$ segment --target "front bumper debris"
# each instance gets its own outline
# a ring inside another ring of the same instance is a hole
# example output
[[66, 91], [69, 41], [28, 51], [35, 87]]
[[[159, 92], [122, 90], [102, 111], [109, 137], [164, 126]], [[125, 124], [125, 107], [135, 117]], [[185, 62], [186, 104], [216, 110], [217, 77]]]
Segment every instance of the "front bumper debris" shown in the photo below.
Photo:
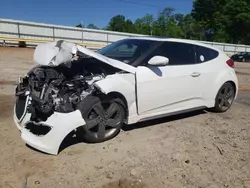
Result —
[[[31, 115], [30, 113], [26, 112], [21, 120], [20, 121], [17, 117], [15, 112], [14, 114], [14, 121], [16, 125], [21, 132], [21, 137], [24, 141], [26, 143], [34, 148], [46, 153], [50, 154], [57, 155], [61, 144], [65, 137], [71, 132], [80, 126], [84, 125], [86, 124], [79, 110], [76, 110], [76, 111], [68, 113], [62, 113], [54, 112], [54, 114], [49, 117], [45, 122], [38, 122], [38, 123], [30, 121]], [[43, 134], [44, 135], [35, 134], [30, 130], [30, 126], [31, 124], [35, 126], [42, 126], [49, 127], [48, 131]]]

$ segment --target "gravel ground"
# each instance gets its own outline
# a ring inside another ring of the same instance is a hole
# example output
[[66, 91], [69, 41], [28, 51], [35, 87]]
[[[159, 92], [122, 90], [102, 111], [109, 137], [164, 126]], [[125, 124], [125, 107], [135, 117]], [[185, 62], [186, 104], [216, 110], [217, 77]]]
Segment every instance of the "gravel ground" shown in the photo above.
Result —
[[34, 65], [32, 61], [33, 49], [0, 48], [0, 62], [1, 66], [0, 75], [0, 158], [1, 165], [0, 172], [0, 187], [7, 188], [82, 188], [126, 188], [130, 187], [141, 188], [185, 187], [190, 188], [250, 188], [250, 103], [250, 64], [237, 63], [236, 68], [240, 83], [240, 90], [238, 98], [229, 111], [222, 114], [217, 114], [201, 111], [146, 122], [128, 126], [114, 139], [100, 144], [86, 144], [75, 138], [65, 139], [64, 148], [58, 156], [52, 156], [34, 150], [26, 146], [22, 141], [19, 132], [12, 121], [12, 111], [14, 100], [13, 92], [17, 77], [25, 73]]

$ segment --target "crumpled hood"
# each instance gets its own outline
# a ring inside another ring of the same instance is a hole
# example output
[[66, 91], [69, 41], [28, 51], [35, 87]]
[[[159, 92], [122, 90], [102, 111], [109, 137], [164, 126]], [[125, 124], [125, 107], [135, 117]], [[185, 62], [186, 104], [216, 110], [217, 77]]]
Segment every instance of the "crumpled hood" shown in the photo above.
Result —
[[84, 54], [88, 56], [90, 56], [102, 62], [110, 65], [114, 67], [134, 74], [136, 69], [136, 68], [132, 66], [117, 60], [109, 58], [103, 55], [97, 53], [92, 50], [88, 49], [76, 44], [69, 42], [61, 40], [60, 41], [54, 42], [43, 43], [38, 45], [35, 50], [34, 55], [34, 61], [41, 65], [46, 66], [57, 66], [63, 63], [70, 63], [72, 60], [73, 55], [74, 55], [79, 51]]

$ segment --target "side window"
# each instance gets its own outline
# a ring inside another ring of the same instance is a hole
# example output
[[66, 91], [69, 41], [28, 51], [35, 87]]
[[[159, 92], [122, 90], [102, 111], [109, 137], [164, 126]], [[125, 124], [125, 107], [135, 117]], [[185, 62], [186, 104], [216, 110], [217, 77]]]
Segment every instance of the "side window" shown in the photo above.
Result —
[[209, 61], [216, 58], [217, 56], [218, 58], [219, 53], [216, 51], [215, 50], [200, 46], [196, 46], [197, 58], [198, 63], [202, 63], [203, 62]]
[[164, 42], [156, 51], [154, 54], [155, 55], [159, 55], [167, 57], [169, 60], [169, 65], [182, 65], [195, 64], [195, 50], [194, 45], [190, 44], [175, 42]]

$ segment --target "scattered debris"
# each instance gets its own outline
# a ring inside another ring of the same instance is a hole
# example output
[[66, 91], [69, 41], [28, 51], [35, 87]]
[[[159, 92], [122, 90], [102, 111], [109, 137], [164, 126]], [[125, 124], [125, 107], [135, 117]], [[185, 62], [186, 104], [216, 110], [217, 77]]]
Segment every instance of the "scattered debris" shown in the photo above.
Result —
[[189, 164], [190, 162], [190, 160], [186, 160], [185, 163]]
[[132, 169], [130, 172], [131, 175], [135, 177], [136, 177], [138, 173], [137, 172], [135, 169]]
[[223, 150], [220, 148], [218, 148], [220, 147], [215, 144], [213, 144], [218, 150], [221, 155], [223, 155]]
[[23, 188], [28, 188], [28, 180], [29, 174], [26, 174], [25, 176], [25, 180], [23, 186]]
[[110, 179], [114, 178], [110, 175], [112, 174], [108, 174], [107, 173], [106, 178]]
[[126, 179], [120, 179], [120, 180], [113, 182], [111, 182], [102, 186], [101, 188], [146, 188], [147, 186], [141, 182], [141, 180], [138, 181]]
[[93, 166], [94, 168], [98, 170], [103, 169], [103, 166]]

